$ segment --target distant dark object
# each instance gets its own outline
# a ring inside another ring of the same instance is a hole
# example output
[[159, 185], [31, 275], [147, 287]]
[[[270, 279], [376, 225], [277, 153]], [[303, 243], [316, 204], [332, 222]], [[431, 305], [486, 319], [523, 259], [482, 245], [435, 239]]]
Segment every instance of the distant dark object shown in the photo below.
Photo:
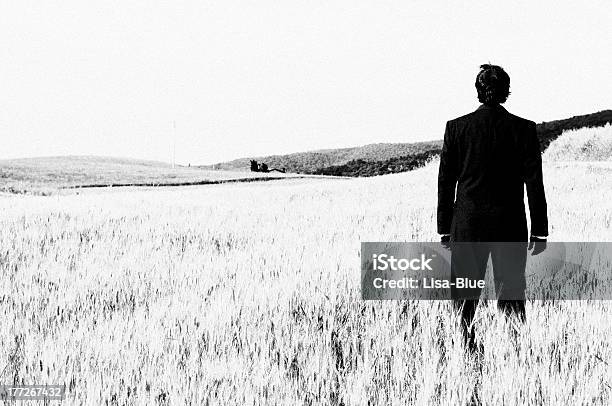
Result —
[[260, 164], [255, 160], [250, 160], [250, 170], [253, 172], [260, 172], [267, 173], [275, 171], [282, 173], [285, 173], [285, 168], [280, 169], [274, 168], [269, 169], [267, 164], [265, 163]]

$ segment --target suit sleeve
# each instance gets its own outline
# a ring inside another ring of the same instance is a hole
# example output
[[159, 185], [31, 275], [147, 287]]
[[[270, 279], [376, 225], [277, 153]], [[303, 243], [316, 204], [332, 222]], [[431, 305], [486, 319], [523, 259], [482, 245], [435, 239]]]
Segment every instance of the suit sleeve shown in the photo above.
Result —
[[542, 165], [540, 146], [536, 132], [536, 126], [534, 122], [529, 122], [528, 129], [526, 151], [524, 166], [524, 180], [526, 187], [530, 214], [531, 226], [531, 235], [544, 236], [548, 236], [548, 230], [547, 207], [543, 182]]
[[453, 208], [455, 197], [455, 190], [458, 176], [457, 171], [457, 155], [456, 146], [452, 132], [451, 122], [447, 122], [444, 137], [443, 145], [440, 157], [440, 162], [438, 178], [438, 196], [437, 219], [437, 230], [439, 234], [449, 234], [451, 231], [451, 226], [453, 214]]

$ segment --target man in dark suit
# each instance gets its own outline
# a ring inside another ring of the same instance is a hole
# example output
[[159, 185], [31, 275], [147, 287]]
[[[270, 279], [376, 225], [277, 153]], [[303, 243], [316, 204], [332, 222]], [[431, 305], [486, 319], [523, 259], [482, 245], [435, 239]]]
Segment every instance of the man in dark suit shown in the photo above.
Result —
[[[452, 249], [451, 266], [452, 277], [483, 278], [489, 254], [492, 260], [499, 307], [508, 314], [516, 314], [521, 320], [525, 318], [524, 292], [525, 288], [525, 268], [527, 249], [533, 249], [532, 256], [543, 251], [548, 233], [547, 208], [543, 184], [541, 154], [535, 123], [511, 114], [502, 107], [509, 94], [510, 78], [500, 66], [482, 65], [475, 83], [481, 105], [476, 111], [447, 122], [439, 167], [437, 225], [443, 244], [449, 244]], [[451, 293], [455, 304], [461, 311], [463, 332], [470, 349], [474, 349], [474, 330], [472, 324], [480, 293], [479, 288], [466, 292], [453, 289]], [[528, 233], [524, 200], [524, 185], [526, 185], [531, 221], [531, 236], [528, 248]], [[500, 297], [498, 288], [504, 285], [510, 289], [505, 297]]]

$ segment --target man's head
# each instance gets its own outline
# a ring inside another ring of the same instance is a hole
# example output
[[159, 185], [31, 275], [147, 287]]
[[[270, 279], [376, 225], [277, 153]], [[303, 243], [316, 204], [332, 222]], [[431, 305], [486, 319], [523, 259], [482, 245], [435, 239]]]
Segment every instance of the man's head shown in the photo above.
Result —
[[475, 84], [478, 94], [478, 100], [482, 103], [488, 105], [492, 105], [504, 103], [509, 95], [510, 80], [509, 76], [502, 67], [496, 65], [484, 64], [480, 66], [480, 71], [477, 76]]

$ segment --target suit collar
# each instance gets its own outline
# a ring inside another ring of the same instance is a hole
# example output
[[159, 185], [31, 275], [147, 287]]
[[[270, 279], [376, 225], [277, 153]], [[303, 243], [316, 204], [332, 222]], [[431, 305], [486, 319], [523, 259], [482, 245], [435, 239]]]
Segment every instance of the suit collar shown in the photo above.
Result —
[[494, 105], [488, 105], [482, 104], [477, 108], [477, 112], [479, 110], [495, 110], [505, 112], [507, 112], [507, 110], [502, 106], [498, 104]]

